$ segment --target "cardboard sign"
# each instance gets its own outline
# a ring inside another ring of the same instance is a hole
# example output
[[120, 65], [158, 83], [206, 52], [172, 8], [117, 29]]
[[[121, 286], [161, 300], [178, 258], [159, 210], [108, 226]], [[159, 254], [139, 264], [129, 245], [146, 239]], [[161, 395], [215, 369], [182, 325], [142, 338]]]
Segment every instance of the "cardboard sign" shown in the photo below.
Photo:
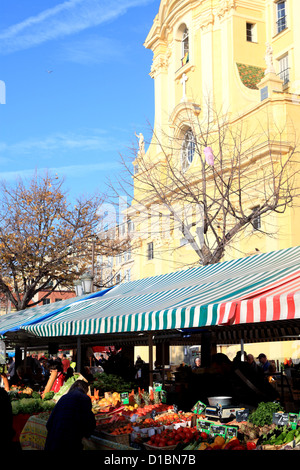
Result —
[[242, 408], [238, 410], [236, 410], [236, 421], [238, 422], [247, 421], [249, 416], [249, 409], [246, 409]]
[[219, 435], [224, 437], [225, 439], [226, 433], [226, 426], [224, 426], [216, 424], [212, 424], [210, 427], [210, 433], [212, 436], [216, 436]]
[[125, 404], [129, 404], [129, 394], [128, 392], [124, 392], [120, 394], [121, 403], [125, 405]]
[[200, 414], [206, 409], [206, 405], [200, 401], [199, 401], [193, 406], [192, 411], [192, 412], [196, 414]]
[[197, 429], [198, 429], [202, 432], [208, 432], [210, 428], [211, 425], [215, 423], [213, 423], [205, 420], [197, 420], [197, 424], [196, 425]]
[[280, 426], [289, 425], [289, 413], [287, 413], [279, 411], [280, 412], [273, 413], [273, 424], [279, 425]]
[[161, 390], [160, 397], [162, 403], [166, 404], [167, 400], [167, 392], [163, 390]]
[[225, 439], [231, 439], [232, 437], [236, 437], [238, 433], [238, 428], [234, 426], [227, 426], [226, 428], [226, 432]]

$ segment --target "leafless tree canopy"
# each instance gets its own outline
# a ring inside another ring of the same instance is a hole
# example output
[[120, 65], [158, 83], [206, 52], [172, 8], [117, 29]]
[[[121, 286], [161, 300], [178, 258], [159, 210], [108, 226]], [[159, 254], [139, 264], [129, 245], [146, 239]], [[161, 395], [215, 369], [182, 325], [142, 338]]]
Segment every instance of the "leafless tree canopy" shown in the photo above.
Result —
[[[148, 150], [144, 153], [133, 147], [133, 158], [121, 157], [124, 172], [120, 176], [118, 184], [109, 184], [112, 193], [116, 197], [121, 195], [127, 197], [132, 211], [140, 215], [155, 211], [163, 217], [172, 217], [182, 235], [196, 253], [198, 262], [204, 265], [218, 262], [223, 258], [226, 249], [234, 240], [236, 236], [252, 226], [259, 230], [263, 229], [255, 223], [273, 212], [284, 213], [287, 208], [297, 203], [299, 192], [299, 153], [296, 133], [291, 122], [287, 123], [281, 128], [266, 114], [262, 123], [252, 119], [251, 124], [244, 119], [233, 120], [230, 116], [219, 113], [208, 105], [206, 116], [195, 114], [192, 105], [184, 110], [184, 115], [177, 126], [173, 126], [172, 135], [167, 135], [161, 130], [152, 132]], [[273, 234], [273, 227], [264, 228], [269, 235]]]

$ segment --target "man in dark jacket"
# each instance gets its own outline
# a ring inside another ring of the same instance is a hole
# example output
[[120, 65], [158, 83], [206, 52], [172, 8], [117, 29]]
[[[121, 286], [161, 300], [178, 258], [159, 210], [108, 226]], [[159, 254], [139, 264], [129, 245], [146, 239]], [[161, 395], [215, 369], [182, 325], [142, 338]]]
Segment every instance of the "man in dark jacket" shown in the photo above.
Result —
[[88, 389], [88, 383], [82, 380], [77, 380], [71, 387], [68, 393], [62, 396], [57, 403], [52, 411], [47, 423], [47, 435], [45, 447], [46, 451], [75, 451], [83, 450], [82, 439], [90, 437], [96, 425], [95, 417], [92, 411], [92, 405], [90, 397], [87, 395]]

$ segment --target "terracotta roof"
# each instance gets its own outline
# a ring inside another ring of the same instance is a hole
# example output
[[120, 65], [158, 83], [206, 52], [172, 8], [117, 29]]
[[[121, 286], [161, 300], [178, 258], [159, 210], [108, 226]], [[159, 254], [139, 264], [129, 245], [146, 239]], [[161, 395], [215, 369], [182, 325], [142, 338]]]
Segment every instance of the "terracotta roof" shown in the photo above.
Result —
[[264, 76], [265, 69], [264, 68], [255, 66], [237, 63], [240, 78], [242, 82], [247, 88], [254, 89], [258, 89], [257, 84], [261, 81]]

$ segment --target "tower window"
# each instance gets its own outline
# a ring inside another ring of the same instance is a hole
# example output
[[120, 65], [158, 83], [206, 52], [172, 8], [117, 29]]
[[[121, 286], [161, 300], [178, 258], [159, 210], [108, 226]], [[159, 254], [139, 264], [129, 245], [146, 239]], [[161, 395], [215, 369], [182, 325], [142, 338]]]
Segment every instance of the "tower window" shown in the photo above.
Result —
[[249, 42], [257, 42], [256, 28], [256, 24], [251, 23], [247, 22], [246, 25], [246, 40]]
[[181, 160], [182, 168], [184, 171], [188, 169], [193, 160], [195, 151], [195, 139], [193, 133], [191, 129], [189, 129], [185, 133], [181, 150]]
[[182, 52], [181, 63], [182, 66], [189, 62], [189, 31], [186, 27], [183, 33], [181, 44], [182, 48]]
[[279, 76], [281, 80], [283, 80], [285, 86], [289, 81], [289, 66], [288, 53], [281, 58], [279, 60]]
[[148, 260], [150, 260], [154, 259], [154, 247], [153, 242], [151, 242], [147, 244], [147, 256]]
[[284, 1], [278, 1], [276, 5], [276, 14], [277, 22], [276, 20], [277, 30], [277, 34], [287, 28], [286, 6], [286, 0], [282, 0]]
[[[256, 230], [260, 230], [261, 228], [261, 217], [262, 216], [258, 215], [254, 217], [252, 221], [252, 225], [255, 231]], [[258, 206], [254, 208], [253, 207], [253, 211], [258, 211], [260, 207]]]

